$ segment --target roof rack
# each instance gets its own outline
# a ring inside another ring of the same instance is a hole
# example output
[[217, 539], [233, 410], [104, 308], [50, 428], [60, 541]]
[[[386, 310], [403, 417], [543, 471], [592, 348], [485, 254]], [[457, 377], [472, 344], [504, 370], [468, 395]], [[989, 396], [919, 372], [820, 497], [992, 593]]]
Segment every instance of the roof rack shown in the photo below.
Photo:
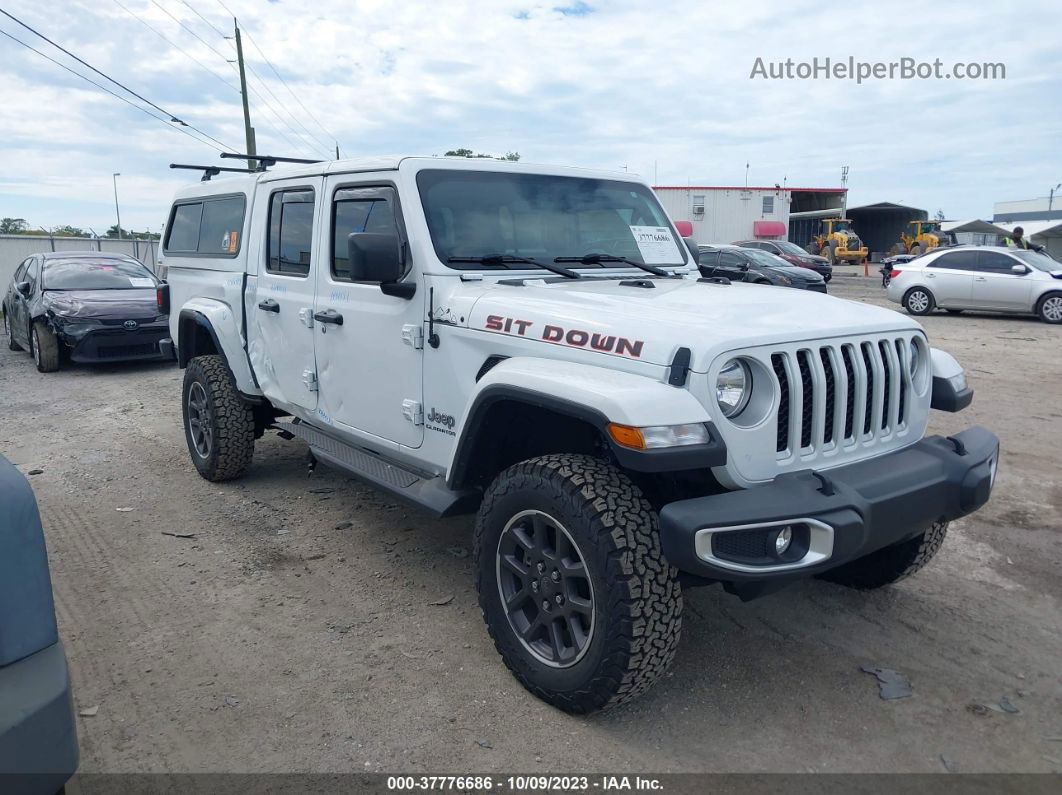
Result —
[[254, 173], [256, 169], [240, 168], [233, 168], [210, 165], [199, 165], [171, 163], [169, 167], [173, 169], [203, 170], [203, 174], [200, 181], [210, 181], [211, 177], [219, 175], [222, 172], [245, 173]]
[[264, 171], [268, 168], [279, 163], [313, 164], [318, 163], [323, 161], [316, 159], [295, 158], [275, 156], [262, 156], [239, 153], [222, 152], [219, 157], [224, 158], [254, 160], [258, 161], [258, 165], [255, 171]]

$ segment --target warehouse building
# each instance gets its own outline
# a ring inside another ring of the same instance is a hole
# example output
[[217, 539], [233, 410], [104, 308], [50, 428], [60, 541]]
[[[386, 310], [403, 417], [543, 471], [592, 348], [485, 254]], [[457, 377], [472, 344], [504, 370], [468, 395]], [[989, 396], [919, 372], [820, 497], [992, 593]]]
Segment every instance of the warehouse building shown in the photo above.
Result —
[[[700, 243], [725, 243], [749, 239], [792, 239], [790, 220], [794, 214], [809, 213], [836, 215], [844, 204], [846, 188], [793, 188], [776, 185], [772, 187], [698, 186], [658, 186], [653, 189], [664, 208], [673, 220], [689, 220], [693, 227], [693, 237]], [[808, 240], [793, 240], [802, 246]]]

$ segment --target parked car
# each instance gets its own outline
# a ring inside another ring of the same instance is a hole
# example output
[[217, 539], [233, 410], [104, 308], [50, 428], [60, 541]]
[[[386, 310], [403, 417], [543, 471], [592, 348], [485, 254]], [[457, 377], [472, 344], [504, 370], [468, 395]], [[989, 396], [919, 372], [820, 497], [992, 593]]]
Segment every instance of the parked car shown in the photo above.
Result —
[[0, 575], [0, 790], [6, 792], [48, 795], [59, 792], [78, 767], [79, 754], [65, 650], [58, 636], [44, 535], [34, 494], [25, 477], [4, 457], [0, 456]]
[[775, 240], [750, 240], [737, 242], [733, 245], [749, 248], [762, 250], [780, 257], [796, 266], [810, 269], [822, 276], [825, 281], [829, 282], [832, 278], [833, 267], [827, 258], [816, 254], [810, 254], [798, 245], [789, 241]]
[[[633, 175], [459, 158], [381, 157], [284, 167], [189, 185], [175, 196], [163, 240], [172, 340], [185, 373], [180, 395], [189, 462], [211, 483], [238, 478], [251, 467], [257, 438], [269, 431], [308, 445], [312, 462], [323, 462], [437, 516], [472, 515], [473, 570], [485, 624], [505, 664], [533, 694], [562, 709], [582, 714], [636, 697], [664, 672], [680, 644], [683, 583], [718, 584], [747, 600], [813, 574], [856, 589], [881, 588], [921, 569], [938, 551], [951, 521], [986, 503], [994, 482], [999, 440], [978, 426], [950, 437], [926, 436], [931, 409], [961, 411], [974, 397], [959, 363], [930, 344], [917, 322], [886, 309], [816, 294], [704, 279], [649, 185]], [[766, 269], [820, 280], [816, 274], [755, 250], [731, 247], [742, 256], [772, 258]]]
[[168, 336], [168, 317], [160, 308], [157, 288], [160, 282], [149, 269], [134, 258], [122, 254], [99, 252], [53, 252], [32, 255], [19, 265], [3, 299], [3, 322], [10, 350], [30, 350], [39, 372], [57, 371], [63, 361], [89, 362], [164, 358], [158, 342]]
[[909, 262], [892, 267], [887, 293], [889, 299], [902, 305], [912, 315], [927, 315], [938, 307], [954, 314], [969, 309], [1011, 313], [1034, 314], [1047, 323], [1062, 324], [1062, 264], [1041, 252], [1000, 247], [961, 246], [934, 250]]
[[726, 244], [699, 245], [698, 265], [703, 277], [722, 276], [732, 280], [810, 290], [816, 292], [827, 293], [825, 278], [811, 270], [800, 268], [779, 257], [761, 250]]

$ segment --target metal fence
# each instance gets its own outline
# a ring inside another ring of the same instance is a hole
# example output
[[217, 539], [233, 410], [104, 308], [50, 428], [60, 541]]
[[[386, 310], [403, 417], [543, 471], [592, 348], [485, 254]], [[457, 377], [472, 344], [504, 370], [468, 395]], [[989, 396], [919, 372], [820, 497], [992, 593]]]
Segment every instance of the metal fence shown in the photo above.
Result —
[[143, 263], [154, 272], [158, 273], [158, 241], [148, 240], [103, 238], [91, 237], [63, 237], [43, 235], [6, 235], [0, 235], [0, 294], [5, 290], [17, 266], [29, 256], [36, 253], [58, 251], [97, 251], [121, 253], [131, 255]]

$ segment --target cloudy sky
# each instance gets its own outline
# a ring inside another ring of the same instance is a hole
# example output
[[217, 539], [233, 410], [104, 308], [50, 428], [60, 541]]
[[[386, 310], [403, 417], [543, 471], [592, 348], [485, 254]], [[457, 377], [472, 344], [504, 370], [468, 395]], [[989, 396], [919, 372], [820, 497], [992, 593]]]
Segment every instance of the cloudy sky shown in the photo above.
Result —
[[[276, 0], [0, 0], [1, 7], [163, 109], [237, 151], [243, 148], [243, 123], [230, 40], [233, 13], [254, 42], [243, 42], [249, 66], [251, 110], [260, 152], [323, 157], [338, 143], [343, 154], [438, 154], [458, 146], [491, 153], [518, 151], [524, 161], [631, 170], [666, 185], [725, 185], [750, 184], [833, 187], [844, 164], [850, 166], [850, 204], [895, 200], [958, 218], [990, 217], [993, 202], [1045, 195], [1062, 177], [1062, 49], [1058, 45], [1062, 6], [1055, 0], [1026, 0], [1016, 12], [1012, 3], [924, 2], [826, 3], [816, 0], [718, 2], [606, 0]], [[169, 162], [217, 162], [215, 149], [145, 115], [0, 35], [0, 216], [25, 217], [33, 226], [69, 224], [102, 231], [114, 223], [111, 173], [118, 171], [123, 227], [160, 229], [174, 188], [194, 175], [168, 170]], [[750, 80], [756, 60], [803, 62], [815, 57], [846, 61], [941, 60], [945, 73], [957, 62], [1003, 63], [1005, 80]], [[0, 16], [0, 29], [143, 106], [7, 17]]]

